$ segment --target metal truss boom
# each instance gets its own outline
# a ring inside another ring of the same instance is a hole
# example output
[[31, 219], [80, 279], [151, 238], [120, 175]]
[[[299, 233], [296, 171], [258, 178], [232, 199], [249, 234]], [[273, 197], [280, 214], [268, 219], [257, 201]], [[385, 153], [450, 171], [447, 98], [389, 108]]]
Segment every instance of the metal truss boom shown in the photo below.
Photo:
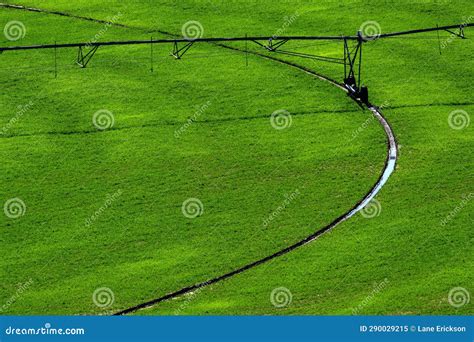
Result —
[[[201, 38], [191, 39], [187, 38], [173, 39], [137, 40], [78, 43], [49, 44], [41, 45], [13, 46], [8, 46], [0, 47], [0, 52], [20, 50], [24, 50], [45, 49], [83, 47], [127, 45], [179, 43], [216, 42], [254, 41], [262, 41], [271, 42], [277, 39], [281, 44], [276, 47], [284, 44], [281, 42], [292, 41], [310, 41], [315, 40], [338, 41], [357, 41], [361, 39], [359, 35], [340, 36], [283, 36], [279, 37], [267, 36], [221, 37], [213, 38]], [[474, 26], [471, 22], [465, 24], [461, 24], [414, 30], [395, 32], [363, 37], [364, 41], [368, 41], [391, 37], [442, 30], [459, 29]], [[267, 46], [270, 48], [275, 48], [275, 44], [271, 43]]]
[[[37, 45], [13, 46], [0, 47], [0, 52], [24, 50], [52, 49], [56, 50], [62, 48], [78, 48], [77, 62], [81, 67], [85, 68], [100, 46], [116, 46], [150, 44], [151, 48], [151, 70], [153, 70], [153, 44], [173, 44], [173, 50], [171, 55], [179, 60], [195, 43], [202, 42], [211, 43], [249, 41], [253, 42], [273, 53], [277, 53], [327, 62], [344, 64], [344, 83], [349, 95], [356, 98], [362, 102], [368, 103], [368, 92], [367, 87], [361, 87], [362, 48], [364, 43], [376, 40], [382, 39], [436, 31], [439, 39], [439, 31], [446, 31], [465, 40], [464, 28], [474, 26], [471, 22], [462, 24], [436, 27], [364, 36], [359, 30], [356, 35], [326, 36], [256, 36], [234, 37], [200, 38], [192, 39], [186, 38], [164, 39], [114, 41], [79, 43], [72, 43]], [[280, 47], [290, 41], [339, 41], [344, 43], [344, 58], [314, 55], [300, 52], [280, 50]], [[457, 28], [459, 33], [453, 32]], [[88, 52], [84, 53], [87, 48]]]

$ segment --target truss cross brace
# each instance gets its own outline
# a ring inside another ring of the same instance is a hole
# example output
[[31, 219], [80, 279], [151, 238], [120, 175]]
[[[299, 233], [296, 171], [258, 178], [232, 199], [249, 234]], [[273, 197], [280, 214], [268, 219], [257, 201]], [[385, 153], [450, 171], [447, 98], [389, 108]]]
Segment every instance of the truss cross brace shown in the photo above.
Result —
[[79, 48], [77, 58], [77, 63], [81, 68], [85, 68], [96, 52], [99, 47], [99, 45], [94, 45], [88, 52], [84, 54], [84, 50], [82, 46], [79, 46]]
[[348, 44], [347, 39], [344, 39], [344, 84], [346, 88], [349, 92], [349, 95], [358, 98], [364, 102], [368, 102], [368, 93], [366, 87], [361, 87], [361, 76], [362, 54], [362, 47], [364, 39], [360, 31], [358, 33], [357, 45], [351, 50]]
[[194, 41], [190, 41], [180, 48], [179, 47], [177, 42], [175, 41], [173, 44], [173, 52], [170, 54], [173, 56], [177, 59], [181, 59], [181, 58], [189, 49], [194, 43]]
[[270, 51], [275, 51], [280, 47], [287, 42], [289, 41], [287, 40], [280, 40], [274, 43], [274, 39], [272, 38], [270, 38], [268, 42], [267, 50], [268, 49]]
[[448, 29], [446, 29], [444, 30], [450, 33], [463, 39], [467, 39], [466, 38], [464, 34], [464, 27], [465, 26], [461, 25], [459, 27], [459, 33], [454, 32]]
[[287, 42], [289, 41], [284, 39], [282, 40], [278, 40], [276, 39], [270, 38], [267, 45], [265, 45], [256, 40], [251, 40], [255, 43], [269, 51], [273, 51], [271, 52], [277, 51], [277, 49]]
[[360, 73], [362, 58], [362, 40], [358, 40], [357, 44], [351, 52], [347, 40], [344, 40], [344, 83], [353, 87], [358, 88], [360, 84]]

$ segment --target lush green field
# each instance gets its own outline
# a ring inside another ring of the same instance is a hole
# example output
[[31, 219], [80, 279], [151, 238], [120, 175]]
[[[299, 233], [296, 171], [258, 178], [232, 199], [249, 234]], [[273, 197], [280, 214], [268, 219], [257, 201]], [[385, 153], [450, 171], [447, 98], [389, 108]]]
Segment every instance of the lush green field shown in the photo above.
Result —
[[[21, 198], [27, 209], [20, 218], [0, 217], [2, 249], [0, 299], [6, 314], [108, 314], [224, 273], [272, 253], [312, 233], [352, 207], [372, 187], [381, 172], [386, 154], [384, 130], [362, 111], [340, 90], [301, 71], [249, 54], [247, 67], [244, 54], [213, 45], [195, 45], [179, 62], [168, 56], [171, 46], [153, 47], [154, 72], [150, 72], [150, 46], [101, 47], [85, 70], [74, 65], [75, 50], [57, 50], [57, 74], [54, 78], [54, 51], [3, 53], [0, 74], [4, 91], [0, 96], [0, 126], [9, 128], [0, 136], [1, 175], [0, 184], [2, 204], [12, 198]], [[383, 105], [400, 145], [400, 159], [395, 173], [377, 198], [381, 205], [380, 215], [370, 219], [357, 215], [326, 236], [298, 250], [194, 294], [159, 304], [138, 314], [473, 314], [472, 302], [457, 308], [448, 304], [448, 292], [457, 286], [473, 292], [472, 201], [468, 201], [445, 225], [440, 223], [473, 192], [472, 125], [458, 131], [449, 127], [448, 116], [454, 109], [473, 113], [473, 40], [454, 39], [439, 55], [438, 40], [428, 33], [420, 39], [393, 39], [371, 42], [364, 46], [364, 82], [368, 85], [373, 103]], [[21, 4], [106, 20], [118, 15], [117, 22], [129, 27], [107, 27], [100, 40], [164, 38], [163, 31], [179, 35], [183, 24], [193, 19], [202, 23], [205, 36], [273, 35], [284, 27], [284, 34], [352, 34], [367, 20], [377, 20], [383, 32], [462, 22], [474, 9], [470, 2], [399, 2], [395, 5], [379, 1], [365, 5], [355, 1], [343, 6], [336, 2], [211, 2], [207, 1], [107, 3], [96, 1], [22, 1]], [[105, 24], [54, 15], [0, 8], [0, 23], [18, 20], [26, 26], [26, 37], [14, 43], [2, 38], [2, 46], [91, 40]], [[335, 56], [343, 51], [341, 45], [289, 43], [284, 48]], [[280, 56], [341, 80], [342, 67]], [[198, 198], [204, 207], [201, 217], [185, 218], [180, 207], [188, 198]], [[291, 304], [277, 308], [269, 300], [273, 288], [286, 287], [292, 294]], [[99, 109], [113, 112], [114, 125], [102, 131], [93, 126], [92, 117]], [[270, 117], [277, 109], [291, 112], [292, 126], [279, 130], [272, 127]], [[104, 286], [113, 292], [115, 302], [102, 308], [94, 303], [93, 293]], [[293, 199], [269, 224], [264, 222], [289, 196]], [[29, 106], [20, 116], [18, 105]], [[19, 292], [19, 284], [27, 284], [27, 290]], [[283, 24], [294, 15], [291, 25]], [[246, 48], [241, 42], [232, 46]]]

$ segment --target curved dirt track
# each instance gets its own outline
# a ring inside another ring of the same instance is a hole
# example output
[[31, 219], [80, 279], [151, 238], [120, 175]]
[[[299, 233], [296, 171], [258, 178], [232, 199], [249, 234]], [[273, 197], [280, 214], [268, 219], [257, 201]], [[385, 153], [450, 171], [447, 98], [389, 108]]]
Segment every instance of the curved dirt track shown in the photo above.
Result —
[[[365, 196], [350, 209], [327, 225], [316, 231], [312, 234], [293, 244], [270, 255], [236, 269], [220, 276], [186, 287], [165, 295], [136, 305], [120, 311], [113, 315], [122, 315], [134, 312], [193, 291], [224, 280], [290, 252], [315, 240], [325, 233], [331, 230], [354, 215], [368, 204], [376, 195], [381, 189], [395, 169], [398, 153], [398, 149], [394, 133], [392, 129], [379, 108], [370, 104], [366, 106], [372, 113], [384, 129], [387, 139], [387, 154], [383, 171], [376, 182], [369, 190]], [[332, 79], [303, 66], [272, 56], [257, 52], [251, 52], [232, 47], [222, 44], [213, 44], [223, 48], [230, 49], [240, 53], [248, 53], [280, 63], [297, 69], [320, 79], [326, 81], [339, 88], [347, 93], [347, 89], [343, 85]], [[111, 23], [103, 20], [78, 16], [66, 13], [55, 11], [45, 10], [17, 5], [9, 5], [0, 3], [0, 7], [44, 13], [69, 17], [76, 19], [91, 21], [98, 23], [109, 23], [121, 27], [126, 28], [143, 29], [141, 28], [131, 27], [121, 24]], [[151, 30], [172, 36], [174, 35], [164, 31], [156, 30]], [[354, 99], [362, 107], [362, 103]]]
[[[178, 290], [160, 297], [117, 312], [113, 315], [123, 315], [135, 312], [141, 309], [147, 308], [159, 303], [191, 292], [224, 280], [269, 261], [290, 252], [315, 240], [322, 235], [348, 219], [366, 206], [376, 195], [381, 189], [395, 168], [398, 152], [395, 136], [391, 127], [382, 114], [379, 108], [370, 104], [368, 108], [383, 127], [387, 138], [387, 155], [383, 171], [376, 182], [364, 197], [345, 213], [334, 220], [329, 224], [301, 240], [273, 254], [236, 269], [223, 275]], [[318, 74], [317, 73], [302, 66], [272, 57], [255, 53], [262, 56], [296, 68], [328, 82], [347, 92], [347, 90], [342, 85], [331, 79]]]

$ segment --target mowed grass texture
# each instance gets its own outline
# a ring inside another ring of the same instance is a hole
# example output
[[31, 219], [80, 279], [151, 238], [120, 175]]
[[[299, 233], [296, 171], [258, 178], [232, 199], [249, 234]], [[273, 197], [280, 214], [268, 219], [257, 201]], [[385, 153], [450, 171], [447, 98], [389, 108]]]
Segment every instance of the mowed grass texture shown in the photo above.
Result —
[[[5, 199], [18, 196], [27, 202], [27, 214], [16, 220], [7, 219], [5, 274], [5, 299], [14, 295], [18, 284], [32, 278], [34, 284], [6, 311], [16, 313], [110, 313], [225, 272], [278, 250], [323, 226], [352, 206], [375, 182], [385, 158], [384, 132], [367, 112], [361, 112], [339, 90], [298, 71], [249, 54], [249, 67], [245, 66], [245, 56], [217, 47], [196, 44], [180, 62], [165, 57], [171, 47], [155, 48], [155, 71], [150, 75], [150, 47], [108, 48], [100, 50], [86, 71], [73, 67], [74, 51], [58, 53], [59, 77], [53, 81], [53, 51], [31, 58], [22, 53], [1, 56], [36, 71], [32, 75], [19, 67], [1, 70], [13, 91], [1, 98], [11, 107], [11, 114], [1, 114], [7, 123], [19, 103], [28, 103], [34, 85], [48, 89], [37, 115], [26, 115], [9, 131], [10, 137], [1, 152], [6, 156]], [[472, 113], [472, 41], [455, 39], [440, 51], [436, 33], [419, 37], [370, 42], [364, 46], [363, 80], [369, 87], [372, 102], [382, 105], [400, 143], [400, 158], [396, 172], [377, 198], [380, 203], [379, 215], [370, 219], [358, 215], [314, 243], [222, 283], [139, 312], [147, 314], [472, 314], [472, 302], [458, 307], [449, 304], [449, 290], [460, 286], [472, 294], [472, 201], [462, 201], [472, 193], [472, 126], [457, 130], [450, 127], [448, 117], [454, 109]], [[211, 2], [102, 4], [98, 2], [28, 2], [23, 3], [103, 19], [122, 13], [118, 21], [134, 28], [110, 28], [102, 39], [160, 37], [159, 30], [181, 35], [182, 24], [197, 19], [204, 27], [204, 36], [273, 35], [284, 27], [284, 34], [353, 34], [365, 21], [376, 20], [383, 32], [463, 22], [473, 11], [470, 3], [454, 6], [449, 2], [347, 4], [298, 2], [285, 3], [241, 2], [218, 4]], [[5, 21], [17, 18], [31, 27], [21, 44], [57, 41], [88, 41], [103, 25], [50, 15], [2, 10]], [[287, 43], [285, 49], [340, 57], [343, 48], [336, 44]], [[114, 112], [114, 128], [98, 133], [91, 123], [92, 113], [101, 108]], [[269, 115], [278, 108], [292, 112], [292, 127], [279, 131], [271, 128]], [[193, 196], [203, 201], [204, 215], [188, 220], [181, 213], [182, 201]], [[101, 286], [113, 290], [115, 302], [101, 309], [92, 303], [92, 292]], [[290, 59], [340, 80], [342, 68], [306, 60]], [[89, 228], [83, 222], [104, 204], [107, 194], [122, 193]], [[292, 300], [279, 308], [271, 300], [272, 290], [285, 287]], [[173, 133], [206, 104], [203, 114], [177, 140]], [[300, 194], [267, 226], [262, 222], [297, 190]], [[23, 147], [23, 161], [12, 152]], [[31, 156], [32, 144], [37, 151], [35, 163]], [[66, 113], [59, 120], [53, 109]], [[50, 101], [63, 92], [63, 100]], [[62, 27], [68, 27], [68, 35], [61, 34]], [[440, 33], [442, 44], [449, 37]], [[47, 179], [43, 182], [35, 168]], [[233, 43], [242, 50], [246, 45]], [[288, 18], [297, 16], [288, 26]]]
[[[8, 129], [2, 136], [2, 195], [3, 199], [20, 198], [27, 206], [24, 215], [18, 218], [2, 217], [2, 279], [2, 300], [12, 303], [4, 307], [4, 312], [14, 314], [107, 314], [234, 269], [270, 254], [312, 233], [352, 207], [375, 183], [385, 158], [385, 139], [382, 128], [375, 126], [365, 131], [361, 140], [353, 141], [352, 133], [370, 117], [340, 91], [303, 73], [251, 56], [247, 68], [243, 56], [202, 44], [192, 52], [203, 58], [171, 59], [164, 48], [156, 48], [155, 72], [149, 70], [149, 47], [122, 47], [100, 51], [87, 69], [72, 65], [76, 50], [60, 50], [57, 55], [58, 77], [54, 78], [52, 51], [3, 55], [11, 67], [2, 70], [2, 79], [8, 91], [2, 94], [2, 122]], [[36, 20], [42, 21], [34, 37], [26, 36], [21, 44], [45, 40], [66, 25], [71, 28], [71, 40], [86, 40], [101, 24], [85, 23], [91, 27], [83, 31], [84, 22], [40, 14], [2, 10], [5, 22], [18, 13], [34, 32]], [[103, 309], [93, 302], [93, 292], [103, 287], [110, 288], [114, 297], [114, 304]], [[271, 112], [285, 110], [291, 113], [291, 125], [281, 131], [271, 126]], [[191, 198], [197, 198], [203, 205], [202, 215], [190, 219], [182, 213], [182, 203]], [[102, 131], [93, 126], [93, 114], [100, 110], [111, 111], [114, 125]], [[109, 30], [110, 39], [130, 35], [129, 28]], [[19, 284], [30, 284], [18, 300], [9, 301]], [[9, 122], [18, 110], [18, 104], [28, 108], [12, 126]], [[289, 209], [268, 219], [290, 197]]]

